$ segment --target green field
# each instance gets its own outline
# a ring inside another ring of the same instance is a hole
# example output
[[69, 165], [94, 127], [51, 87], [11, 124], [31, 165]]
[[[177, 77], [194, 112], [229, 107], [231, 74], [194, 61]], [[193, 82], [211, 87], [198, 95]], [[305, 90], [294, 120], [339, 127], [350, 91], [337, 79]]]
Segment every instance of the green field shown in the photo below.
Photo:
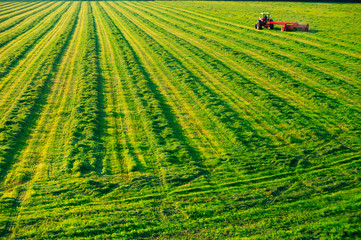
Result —
[[[361, 4], [265, 2], [204, 2], [0, 1], [0, 239], [142, 239], [146, 238], [173, 239], [226, 239], [233, 238], [270, 239], [352, 239], [361, 237]], [[310, 23], [310, 32], [280, 32], [280, 26], [272, 30], [255, 31], [254, 26], [261, 11], [270, 11], [274, 21]]]

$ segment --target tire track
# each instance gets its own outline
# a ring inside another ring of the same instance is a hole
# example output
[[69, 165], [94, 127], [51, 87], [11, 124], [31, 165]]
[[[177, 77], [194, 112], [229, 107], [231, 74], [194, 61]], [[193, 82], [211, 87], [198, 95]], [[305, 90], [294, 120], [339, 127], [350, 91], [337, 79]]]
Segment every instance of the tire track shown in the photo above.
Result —
[[[239, 221], [238, 216], [248, 216], [247, 220], [254, 219], [264, 218], [260, 213], [266, 211], [274, 214], [273, 211], [285, 211], [294, 210], [294, 206], [301, 204], [304, 206], [313, 206], [318, 202], [318, 204], [324, 204], [319, 200], [326, 199], [329, 201], [334, 201], [332, 195], [340, 195], [347, 198], [355, 195], [345, 194], [346, 191], [350, 193], [356, 193], [358, 188], [356, 186], [352, 191], [344, 187], [336, 193], [335, 190], [330, 189], [322, 193], [321, 199], [316, 196], [311, 199], [306, 199], [302, 197], [295, 198], [291, 192], [297, 191], [297, 181], [302, 184], [302, 180], [288, 181], [281, 183], [277, 182], [273, 182], [269, 185], [256, 184], [250, 183], [245, 189], [251, 194], [239, 194], [240, 189], [230, 189], [228, 193], [224, 187], [219, 186], [219, 192], [220, 196], [224, 196], [219, 201], [209, 200], [209, 196], [213, 196], [211, 191], [200, 193], [191, 189], [187, 196], [181, 193], [175, 192], [168, 198], [161, 195], [152, 195], [138, 197], [129, 199], [111, 201], [104, 203], [105, 199], [95, 201], [91, 204], [92, 210], [90, 211], [82, 206], [73, 206], [71, 212], [64, 212], [60, 215], [68, 221], [82, 215], [83, 223], [75, 229], [82, 229], [81, 234], [85, 231], [89, 235], [99, 235], [98, 229], [94, 229], [89, 226], [95, 225], [91, 221], [93, 214], [110, 224], [101, 230], [103, 238], [107, 234], [121, 234], [127, 228], [131, 227], [136, 229], [140, 228], [144, 229], [150, 223], [149, 215], [143, 214], [139, 216], [134, 209], [142, 209], [142, 207], [160, 199], [168, 205], [168, 209], [181, 205], [184, 212], [184, 218], [189, 225], [194, 227], [194, 223], [201, 220], [204, 223], [228, 223], [233, 219], [235, 223]], [[287, 189], [280, 188], [284, 195], [289, 190], [291, 194], [284, 197], [274, 192], [275, 196], [271, 196], [267, 195], [267, 191], [277, 189], [285, 184]], [[183, 216], [178, 211], [172, 220], [178, 219], [178, 221], [170, 221], [170, 224], [176, 224], [170, 229], [176, 229]], [[47, 238], [65, 236], [65, 233], [49, 231]], [[112, 206], [123, 206], [113, 217], [109, 217], [109, 212], [113, 211]], [[149, 231], [154, 235], [156, 233], [154, 229], [162, 229], [161, 224], [151, 225]], [[138, 231], [129, 232], [129, 237], [142, 236]], [[201, 211], [216, 211], [215, 214], [207, 215], [203, 215]], [[66, 232], [67, 236], [79, 236], [74, 230], [70, 232]], [[191, 206], [197, 206], [202, 210], [197, 212], [191, 211]], [[281, 205], [277, 205], [278, 198], [283, 198], [285, 203]], [[127, 221], [118, 221], [114, 220], [126, 216]], [[314, 192], [309, 188], [305, 197]], [[237, 200], [230, 205], [228, 200], [233, 199]], [[60, 216], [55, 214], [47, 217], [56, 218]], [[219, 208], [214, 209], [215, 203]], [[261, 193], [254, 195], [254, 193], [262, 191]], [[138, 218], [131, 215], [133, 214], [138, 215]], [[176, 199], [178, 204], [173, 204]], [[323, 180], [322, 184], [326, 184]], [[90, 232], [85, 230], [90, 229]]]

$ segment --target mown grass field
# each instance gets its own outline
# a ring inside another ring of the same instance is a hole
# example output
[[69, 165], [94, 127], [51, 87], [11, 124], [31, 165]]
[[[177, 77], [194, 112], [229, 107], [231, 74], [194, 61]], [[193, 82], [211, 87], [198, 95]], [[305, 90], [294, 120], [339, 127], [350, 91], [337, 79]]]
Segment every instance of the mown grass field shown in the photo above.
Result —
[[[0, 1], [0, 239], [110, 239], [114, 238], [215, 239], [248, 237], [252, 239], [353, 239], [361, 236], [361, 164], [361, 44], [361, 4], [262, 2], [157, 2]], [[270, 11], [275, 21], [293, 21], [310, 24], [310, 32], [281, 32], [280, 28], [258, 31], [253, 28], [261, 11]]]

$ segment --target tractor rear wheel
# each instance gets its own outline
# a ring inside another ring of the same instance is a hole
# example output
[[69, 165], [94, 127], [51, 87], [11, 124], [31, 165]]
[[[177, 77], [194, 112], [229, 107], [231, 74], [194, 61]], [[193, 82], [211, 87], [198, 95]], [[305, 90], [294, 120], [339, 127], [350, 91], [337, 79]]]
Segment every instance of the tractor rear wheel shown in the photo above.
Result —
[[262, 30], [262, 24], [261, 20], [258, 20], [257, 24], [255, 25], [257, 25], [257, 29], [260, 30]]
[[[270, 24], [269, 27], [269, 29], [272, 29], [270, 30], [274, 29], [274, 24]], [[271, 19], [268, 21], [273, 22], [273, 20]]]

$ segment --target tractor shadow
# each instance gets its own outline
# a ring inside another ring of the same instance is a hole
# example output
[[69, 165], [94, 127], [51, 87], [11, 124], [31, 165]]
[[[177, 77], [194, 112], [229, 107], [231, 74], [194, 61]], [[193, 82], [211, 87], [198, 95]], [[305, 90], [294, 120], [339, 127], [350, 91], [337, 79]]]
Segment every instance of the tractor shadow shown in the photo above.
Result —
[[311, 29], [307, 32], [312, 33], [324, 32], [322, 30], [312, 29]]
[[[270, 31], [277, 31], [281, 32], [281, 27], [274, 27], [274, 29], [272, 30], [266, 29], [268, 28], [263, 28], [263, 30]], [[309, 29], [308, 33], [313, 33], [324, 32], [321, 30], [313, 29]], [[292, 32], [301, 32], [301, 33], [304, 31], [300, 31], [294, 30], [296, 31], [289, 31]]]

